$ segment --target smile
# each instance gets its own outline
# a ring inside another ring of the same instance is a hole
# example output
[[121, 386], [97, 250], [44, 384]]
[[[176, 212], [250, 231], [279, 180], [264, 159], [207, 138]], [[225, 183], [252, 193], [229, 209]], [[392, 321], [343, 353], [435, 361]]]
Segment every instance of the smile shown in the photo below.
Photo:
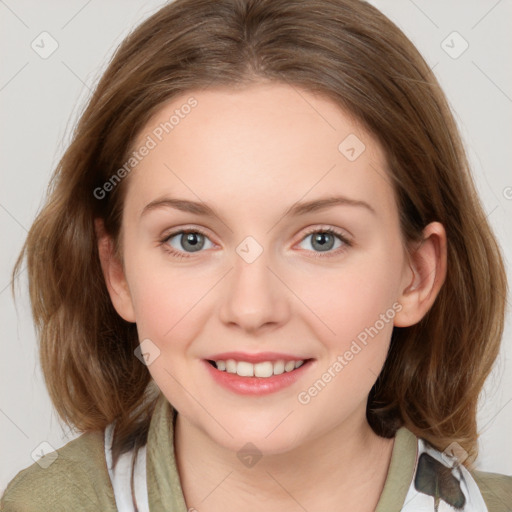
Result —
[[219, 371], [223, 371], [243, 377], [253, 377], [268, 378], [274, 375], [280, 375], [286, 372], [290, 372], [300, 367], [304, 362], [303, 360], [289, 361], [279, 360], [274, 362], [270, 361], [259, 362], [255, 364], [245, 361], [236, 361], [233, 359], [227, 359], [229, 360], [210, 361]]
[[224, 359], [206, 359], [202, 361], [213, 381], [229, 391], [244, 395], [264, 395], [274, 393], [292, 385], [313, 365], [315, 359], [289, 359], [261, 360], [257, 362], [252, 362], [230, 358]]

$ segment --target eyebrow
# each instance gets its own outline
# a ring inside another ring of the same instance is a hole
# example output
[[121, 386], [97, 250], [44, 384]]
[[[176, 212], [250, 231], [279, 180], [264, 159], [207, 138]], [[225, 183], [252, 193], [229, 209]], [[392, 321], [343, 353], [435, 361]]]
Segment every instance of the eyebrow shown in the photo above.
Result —
[[[349, 206], [362, 207], [376, 216], [376, 210], [369, 204], [361, 200], [352, 199], [344, 196], [331, 196], [305, 202], [299, 202], [295, 203], [284, 212], [282, 216], [298, 216], [336, 206]], [[165, 197], [149, 202], [143, 209], [141, 213], [141, 217], [149, 211], [165, 207], [172, 208], [185, 212], [203, 216], [217, 216], [213, 209], [205, 203], [182, 199]]]

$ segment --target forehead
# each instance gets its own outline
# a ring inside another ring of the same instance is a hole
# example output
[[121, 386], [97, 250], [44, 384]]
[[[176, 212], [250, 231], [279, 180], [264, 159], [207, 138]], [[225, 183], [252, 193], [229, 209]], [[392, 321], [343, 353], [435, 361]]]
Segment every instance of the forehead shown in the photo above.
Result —
[[202, 200], [219, 208], [239, 205], [248, 214], [262, 214], [262, 207], [270, 211], [273, 205], [282, 208], [302, 199], [306, 200], [329, 194], [341, 194], [369, 202], [375, 210], [383, 213], [395, 207], [393, 193], [387, 173], [385, 156], [377, 140], [364, 130], [357, 121], [329, 99], [290, 85], [274, 84], [255, 84], [243, 89], [217, 88], [184, 93], [165, 103], [140, 132], [134, 145], [134, 150], [148, 144], [151, 148], [130, 174], [127, 201], [140, 212], [147, 203], [162, 195], [170, 194], [193, 200]]

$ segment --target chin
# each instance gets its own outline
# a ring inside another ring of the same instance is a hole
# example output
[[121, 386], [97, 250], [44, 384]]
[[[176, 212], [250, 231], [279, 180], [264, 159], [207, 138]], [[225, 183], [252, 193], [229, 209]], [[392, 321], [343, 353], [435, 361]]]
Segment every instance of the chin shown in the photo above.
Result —
[[257, 451], [264, 455], [274, 455], [286, 453], [292, 450], [301, 444], [301, 433], [294, 429], [295, 425], [290, 424], [286, 425], [288, 420], [283, 421], [283, 418], [287, 415], [283, 415], [278, 418], [272, 417], [265, 420], [266, 421], [245, 420], [225, 422], [223, 425], [232, 436], [230, 436], [223, 430], [216, 428], [212, 431], [206, 433], [220, 445], [229, 450], [239, 454], [250, 443], [256, 447]]

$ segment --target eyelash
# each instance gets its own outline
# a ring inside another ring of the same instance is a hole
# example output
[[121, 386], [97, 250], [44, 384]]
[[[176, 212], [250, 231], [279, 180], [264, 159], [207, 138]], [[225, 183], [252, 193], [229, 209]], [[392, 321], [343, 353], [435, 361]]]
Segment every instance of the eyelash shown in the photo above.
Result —
[[[318, 233], [326, 233], [335, 236], [340, 239], [340, 241], [344, 243], [345, 247], [336, 249], [337, 250], [323, 254], [320, 252], [315, 252], [314, 258], [326, 258], [336, 256], [346, 251], [348, 247], [352, 247], [352, 242], [343, 235], [342, 233], [335, 229], [330, 227], [313, 228], [305, 233], [303, 237], [300, 241], [301, 242], [310, 235]], [[180, 234], [198, 233], [206, 237], [209, 237], [205, 232], [198, 228], [194, 228], [192, 229], [184, 229], [176, 231], [166, 235], [164, 238], [159, 241], [159, 245], [167, 252], [178, 259], [190, 258], [192, 256], [184, 252], [178, 251], [168, 245], [167, 242], [172, 238]]]

